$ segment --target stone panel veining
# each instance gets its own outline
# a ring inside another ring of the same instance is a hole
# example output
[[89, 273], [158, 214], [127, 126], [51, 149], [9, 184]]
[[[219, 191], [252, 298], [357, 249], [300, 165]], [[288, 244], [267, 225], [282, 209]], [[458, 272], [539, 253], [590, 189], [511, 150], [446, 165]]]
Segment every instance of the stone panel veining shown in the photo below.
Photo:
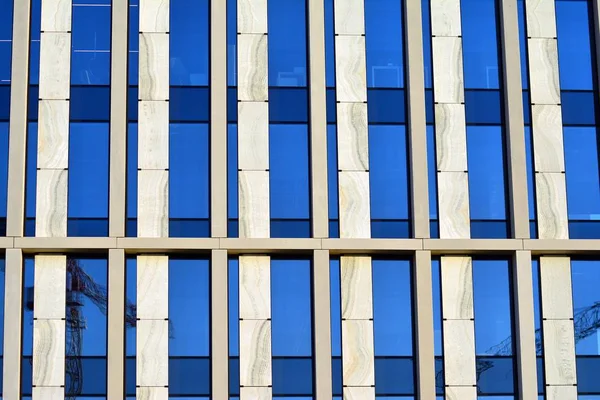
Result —
[[136, 386], [168, 386], [169, 382], [168, 377], [168, 339], [169, 325], [167, 320], [142, 320], [137, 320], [136, 333], [137, 337], [136, 376]]
[[473, 287], [472, 264], [471, 257], [451, 256], [443, 256], [441, 260], [442, 301], [443, 315], [444, 319], [471, 319], [474, 317], [473, 308]]
[[431, 20], [431, 34], [434, 36], [461, 36], [461, 25], [460, 0], [431, 0], [430, 4]]
[[267, 35], [261, 34], [238, 34], [238, 45], [238, 101], [268, 101], [268, 58]]
[[571, 265], [569, 257], [540, 257], [540, 286], [542, 314], [544, 319], [569, 319], [573, 318], [573, 313], [571, 275]]
[[239, 256], [239, 319], [271, 319], [271, 296], [270, 289], [271, 285], [270, 276], [270, 256]]
[[170, 0], [139, 0], [139, 32], [150, 33], [169, 33], [169, 8]]
[[341, 256], [340, 261], [341, 293], [341, 299], [342, 319], [373, 319], [373, 307], [372, 300], [373, 296], [372, 283], [372, 261], [370, 256]]
[[565, 174], [561, 173], [535, 173], [536, 185], [536, 196], [538, 224], [538, 237], [541, 239], [568, 239], [568, 221]]
[[35, 386], [59, 386], [64, 385], [65, 381], [65, 321], [57, 319], [39, 319], [33, 321], [33, 367], [32, 384]]
[[475, 355], [474, 322], [471, 320], [443, 320], [443, 327], [444, 364], [445, 378], [445, 384], [449, 386], [467, 386], [476, 384], [476, 366]]
[[462, 41], [460, 37], [432, 37], [433, 74], [434, 84], [434, 101], [437, 103], [452, 103], [450, 104], [464, 103], [463, 63], [462, 48]]
[[38, 132], [37, 167], [45, 169], [64, 169], [68, 168], [69, 118], [69, 100], [39, 100]]
[[529, 71], [531, 104], [556, 104], [561, 104], [558, 65], [558, 56], [557, 43], [556, 39], [541, 39], [533, 38], [528, 40]]
[[543, 326], [544, 338], [543, 343], [545, 363], [545, 376], [547, 385], [576, 385], [577, 379], [575, 357], [574, 329], [572, 320], [543, 320]]
[[369, 171], [368, 130], [367, 103], [337, 103], [337, 130], [338, 152], [338, 169], [344, 171]]
[[370, 238], [371, 234], [370, 225], [370, 202], [369, 179], [369, 172], [340, 171], [339, 174], [339, 204], [340, 238]]
[[239, 171], [239, 238], [268, 238], [270, 235], [269, 182], [269, 171]]
[[266, 34], [268, 25], [267, 22], [267, 0], [237, 0], [237, 32], [245, 34], [249, 33], [252, 34]]
[[138, 100], [169, 100], [169, 35], [164, 33], [139, 33], [139, 79]]
[[546, 400], [578, 400], [577, 386], [569, 386], [545, 386], [546, 394]]
[[468, 174], [465, 172], [438, 172], [438, 193], [439, 215], [439, 224], [440, 238], [447, 239], [466, 239], [470, 237], [469, 187], [468, 186]]
[[61, 170], [39, 169], [37, 173], [36, 206], [36, 237], [66, 237], [67, 233], [67, 196], [68, 170], [59, 169]]
[[39, 319], [64, 319], [66, 316], [66, 283], [67, 275], [66, 271], [67, 265], [67, 257], [64, 255], [36, 255], [34, 266], [35, 270], [34, 277], [34, 286], [36, 289], [34, 292], [34, 318]]
[[335, 33], [338, 35], [363, 35], [365, 32], [365, 24], [364, 11], [365, 5], [364, 0], [334, 0], [335, 18]]
[[268, 102], [238, 102], [238, 168], [241, 170], [262, 170], [264, 171], [269, 169], [269, 107]]
[[535, 168], [535, 172], [565, 172], [563, 136], [563, 130], [561, 106], [557, 105], [532, 105], [532, 125]]
[[338, 102], [367, 102], [366, 77], [366, 67], [365, 36], [335, 36], [335, 43], [336, 83], [336, 96]]
[[139, 116], [138, 127], [138, 169], [152, 169], [165, 170], [169, 168], [169, 102], [165, 101], [138, 101]]
[[72, 0], [43, 0], [41, 3], [41, 32], [71, 32], [72, 10]]
[[371, 386], [375, 384], [374, 360], [373, 320], [342, 320], [342, 339], [343, 381], [345, 386]]
[[437, 167], [438, 171], [455, 172], [462, 172], [467, 171], [466, 125], [464, 104], [435, 104], [435, 120]]
[[271, 362], [271, 320], [240, 320], [239, 332], [240, 338], [239, 346], [240, 380], [240, 386], [262, 386], [264, 387], [272, 385]]
[[169, 265], [168, 256], [154, 255], [139, 255], [137, 258], [137, 318], [142, 319], [167, 319], [169, 315], [168, 298], [168, 289]]
[[65, 100], [70, 98], [70, 69], [71, 47], [71, 34], [63, 32], [41, 32], [40, 51], [39, 90], [39, 99], [50, 100]]
[[137, 231], [138, 237], [168, 237], [168, 213], [169, 207], [168, 203], [169, 195], [169, 171], [161, 170], [138, 170], [138, 206]]
[[527, 35], [531, 38], [556, 38], [556, 25], [555, 0], [526, 0]]

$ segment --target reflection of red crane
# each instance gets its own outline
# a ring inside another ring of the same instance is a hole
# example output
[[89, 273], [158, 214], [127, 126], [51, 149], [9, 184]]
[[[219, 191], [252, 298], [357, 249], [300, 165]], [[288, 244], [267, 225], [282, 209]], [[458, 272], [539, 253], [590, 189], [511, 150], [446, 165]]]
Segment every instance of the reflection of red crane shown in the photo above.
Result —
[[[574, 340], [575, 344], [600, 330], [600, 301], [592, 304], [592, 305], [575, 310], [573, 319], [574, 327]], [[485, 354], [491, 356], [513, 356], [513, 351], [512, 338], [508, 337], [503, 341], [487, 350]], [[494, 366], [493, 361], [483, 360], [478, 360], [476, 367], [477, 381], [481, 375]], [[535, 334], [536, 354], [542, 354], [542, 334], [541, 329], [536, 329]], [[436, 386], [443, 387], [440, 372], [436, 378]]]
[[[83, 375], [81, 354], [83, 341], [82, 331], [86, 328], [86, 321], [82, 313], [82, 309], [86, 297], [97, 306], [102, 314], [107, 315], [107, 307], [108, 295], [106, 287], [98, 284], [82, 269], [78, 259], [67, 258], [66, 307], [66, 361], [65, 370], [66, 374], [65, 391], [68, 400], [75, 400], [77, 396], [81, 395], [83, 386]], [[136, 326], [136, 305], [126, 301], [125, 326], [129, 328]], [[28, 309], [33, 309], [33, 303], [31, 300], [28, 304]], [[33, 299], [32, 287], [30, 290], [29, 299]]]

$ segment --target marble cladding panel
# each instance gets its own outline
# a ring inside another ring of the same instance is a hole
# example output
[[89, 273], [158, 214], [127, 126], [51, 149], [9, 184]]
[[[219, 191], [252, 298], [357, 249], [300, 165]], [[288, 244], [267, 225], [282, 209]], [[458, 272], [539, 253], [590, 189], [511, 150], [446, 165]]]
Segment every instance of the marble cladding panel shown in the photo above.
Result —
[[442, 301], [443, 319], [453, 319], [457, 320], [474, 318], [473, 305], [473, 287], [472, 264], [471, 257], [455, 256], [442, 256], [441, 261]]
[[578, 400], [577, 386], [571, 386], [546, 386], [546, 400]]
[[335, 36], [335, 43], [336, 83], [336, 97], [338, 102], [367, 102], [366, 73], [365, 37], [357, 35], [353, 36]]
[[267, 0], [237, 0], [237, 32], [243, 34], [266, 34], [268, 26], [267, 21]]
[[376, 400], [375, 393], [375, 387], [353, 387], [347, 386], [343, 388], [343, 400]]
[[72, 10], [72, 0], [43, 0], [41, 3], [41, 32], [71, 32]]
[[368, 256], [341, 256], [340, 261], [341, 291], [341, 297], [342, 319], [373, 319], [373, 307], [372, 300], [373, 296], [372, 281], [372, 259]]
[[244, 387], [249, 386], [260, 386], [264, 387], [272, 385], [271, 358], [271, 320], [240, 320], [239, 333], [240, 337], [239, 341], [240, 386]]
[[139, 79], [138, 100], [169, 100], [169, 66], [170, 60], [169, 39], [169, 35], [164, 33], [139, 33]]
[[568, 239], [568, 222], [565, 173], [535, 173], [536, 185], [536, 199], [538, 223], [538, 235], [539, 239]]
[[163, 170], [138, 170], [138, 207], [137, 230], [138, 237], [168, 237], [168, 213], [169, 207], [168, 203], [169, 195], [169, 171]]
[[370, 223], [370, 202], [369, 173], [357, 171], [341, 171], [338, 176], [339, 180], [339, 207], [340, 229], [340, 238], [370, 238], [371, 234]]
[[272, 400], [272, 387], [240, 387], [240, 400]]
[[454, 172], [462, 172], [467, 171], [466, 124], [464, 104], [440, 104], [435, 104], [436, 144], [437, 166], [437, 171]]
[[[33, 386], [60, 386], [65, 384], [65, 320], [59, 319], [39, 319], [33, 321], [33, 367], [32, 382]], [[67, 306], [63, 305], [63, 308]]]
[[338, 152], [338, 164], [339, 170], [346, 171], [369, 171], [368, 126], [367, 103], [337, 103], [337, 130]]
[[269, 169], [269, 107], [268, 102], [238, 102], [238, 168], [241, 170], [260, 170], [265, 171]]
[[161, 386], [165, 387], [169, 385], [168, 374], [168, 361], [169, 357], [168, 346], [169, 325], [168, 320], [138, 320], [136, 327], [136, 342], [137, 349], [136, 366], [136, 386]]
[[67, 257], [64, 255], [35, 255], [35, 263], [34, 286], [36, 289], [34, 292], [34, 318], [39, 319], [64, 319], [66, 316], [66, 301]]
[[476, 370], [474, 328], [474, 320], [443, 320], [443, 327], [444, 364], [445, 378], [445, 384], [448, 386], [472, 386], [476, 385]]
[[48, 169], [68, 169], [69, 129], [69, 100], [39, 100], [38, 132], [37, 163], [37, 168]]
[[169, 168], [169, 102], [165, 101], [138, 101], [139, 118], [138, 129], [138, 169], [150, 169], [165, 170]]
[[533, 140], [535, 167], [535, 172], [565, 172], [563, 136], [563, 130], [561, 106], [557, 105], [541, 105], [532, 105], [532, 120]]
[[545, 366], [545, 383], [548, 385], [573, 385], [577, 384], [576, 373], [575, 351], [574, 334], [573, 320], [543, 320], [543, 342]]
[[446, 103], [455, 104], [464, 103], [463, 59], [462, 52], [462, 41], [460, 37], [440, 37], [432, 37], [433, 72], [434, 88], [434, 101], [437, 103]]
[[460, 0], [431, 0], [430, 4], [431, 20], [431, 32], [432, 36], [453, 36], [457, 37], [461, 36], [461, 23]]
[[438, 172], [438, 193], [440, 238], [445, 239], [466, 239], [470, 238], [470, 223], [469, 200], [468, 173], [464, 172]]
[[238, 42], [238, 101], [268, 101], [268, 42], [267, 35], [263, 34], [239, 34], [237, 38]]
[[136, 400], [169, 400], [169, 391], [168, 387], [136, 387]]
[[270, 270], [270, 256], [239, 256], [239, 319], [271, 319]]
[[47, 387], [41, 386], [35, 387], [35, 385], [32, 389], [32, 395], [31, 400], [64, 400], [65, 396], [65, 391], [64, 387]]
[[571, 266], [569, 257], [540, 257], [540, 278], [542, 315], [544, 319], [569, 319], [573, 318], [572, 290], [571, 281]]
[[70, 77], [71, 37], [71, 33], [41, 32], [40, 51], [39, 88], [39, 99], [50, 100], [66, 100], [70, 98]]
[[270, 210], [269, 206], [270, 202], [269, 189], [269, 171], [239, 171], [239, 238], [268, 238], [270, 235]]
[[137, 319], [168, 319], [168, 305], [168, 294], [169, 260], [168, 256], [158, 255], [137, 255]]
[[530, 38], [556, 38], [556, 25], [555, 0], [525, 0], [526, 6], [527, 36]]
[[556, 105], [561, 104], [559, 80], [557, 43], [556, 39], [547, 39], [529, 38], [528, 43], [529, 73], [530, 81], [530, 100], [532, 104], [552, 104]]
[[374, 358], [374, 343], [373, 320], [342, 320], [342, 340], [343, 382], [345, 386], [371, 386], [375, 385]]
[[335, 18], [335, 33], [339, 35], [363, 35], [365, 32], [365, 26], [364, 9], [365, 7], [364, 0], [334, 0]]
[[36, 205], [36, 228], [35, 232], [37, 237], [66, 237], [67, 233], [67, 209], [68, 171], [64, 170], [38, 169], [37, 174]]
[[477, 387], [473, 386], [445, 386], [445, 400], [478, 400], [477, 393]]
[[170, 0], [139, 0], [139, 33], [169, 33], [169, 8]]

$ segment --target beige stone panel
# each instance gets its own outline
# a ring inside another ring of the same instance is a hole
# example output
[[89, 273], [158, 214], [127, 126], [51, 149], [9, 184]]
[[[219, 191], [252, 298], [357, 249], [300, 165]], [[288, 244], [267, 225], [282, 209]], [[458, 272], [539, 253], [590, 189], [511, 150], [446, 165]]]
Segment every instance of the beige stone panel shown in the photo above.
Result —
[[169, 287], [169, 260], [168, 256], [154, 255], [137, 255], [137, 318], [142, 319], [167, 319], [169, 316], [169, 297], [168, 293]]
[[169, 382], [168, 377], [168, 357], [169, 359], [168, 346], [169, 324], [168, 320], [138, 320], [136, 327], [137, 352], [136, 361], [136, 386], [168, 386]]
[[65, 384], [65, 320], [55, 319], [36, 319], [33, 324], [33, 376], [32, 384], [35, 386], [60, 386]]
[[367, 102], [366, 77], [366, 65], [365, 42], [365, 37], [358, 35], [354, 36], [336, 36], [335, 41], [336, 85], [336, 97], [338, 102]]
[[139, 0], [139, 32], [144, 33], [165, 33], [169, 32], [169, 10], [170, 0]]
[[238, 168], [241, 170], [260, 170], [264, 171], [269, 169], [269, 107], [268, 102], [238, 102]]
[[268, 42], [267, 35], [263, 34], [239, 34], [237, 38], [238, 42], [237, 50], [238, 60], [238, 101], [268, 101]]
[[454, 172], [462, 172], [467, 171], [467, 155], [466, 132], [465, 108], [464, 104], [435, 104], [435, 120], [437, 167], [437, 171]]
[[470, 238], [470, 222], [469, 197], [468, 174], [465, 172], [438, 172], [438, 192], [439, 222], [440, 238], [445, 239], [466, 239]]
[[443, 327], [444, 364], [445, 378], [445, 384], [448, 386], [472, 386], [476, 385], [476, 370], [475, 349], [474, 326], [474, 321], [470, 320], [443, 320]]
[[444, 319], [470, 319], [474, 318], [473, 303], [473, 286], [472, 263], [471, 257], [451, 256], [441, 257], [442, 304], [443, 316]]
[[460, 0], [431, 0], [430, 4], [431, 22], [431, 34], [434, 36], [461, 36], [461, 21]]
[[342, 171], [369, 171], [369, 153], [367, 103], [337, 103], [337, 131], [338, 153], [338, 168]]
[[372, 263], [371, 257], [367, 256], [344, 256], [340, 257], [341, 297], [342, 319], [373, 319], [373, 313]]
[[545, 39], [529, 38], [528, 43], [529, 69], [531, 104], [561, 104], [559, 80], [557, 39]]
[[169, 168], [169, 102], [165, 101], [138, 101], [139, 116], [138, 125], [138, 169], [152, 169], [165, 170]]
[[169, 171], [161, 170], [138, 170], [138, 204], [137, 233], [139, 237], [168, 237], [169, 185]]
[[540, 275], [541, 297], [542, 317], [545, 319], [569, 319], [573, 318], [572, 288], [571, 283], [571, 265], [569, 257], [540, 257]]
[[545, 381], [547, 385], [575, 385], [577, 380], [575, 354], [574, 331], [573, 320], [543, 320], [543, 345], [545, 365]]
[[67, 233], [67, 201], [68, 171], [61, 169], [57, 170], [41, 169], [37, 171], [36, 222], [36, 237], [66, 237]]
[[556, 38], [556, 25], [555, 0], [525, 0], [527, 28], [527, 35], [531, 38]]
[[36, 255], [34, 265], [34, 319], [64, 319], [66, 316], [66, 290], [67, 268], [67, 256], [63, 255]]
[[262, 319], [266, 320], [271, 318], [271, 292], [270, 269], [270, 256], [239, 256], [239, 319]]
[[440, 37], [432, 37], [433, 76], [434, 84], [434, 101], [437, 103], [448, 103], [455, 104], [464, 103], [463, 59], [462, 54], [462, 41], [460, 37]]
[[373, 386], [375, 383], [374, 360], [374, 345], [373, 320], [342, 320], [342, 351], [343, 373], [343, 381], [345, 386]]
[[71, 33], [41, 32], [40, 53], [39, 86], [39, 99], [62, 100], [70, 99], [70, 69], [71, 47]]
[[339, 207], [340, 229], [340, 238], [370, 238], [371, 234], [370, 223], [370, 203], [369, 172], [361, 172], [341, 171], [338, 176], [339, 180]]
[[535, 172], [565, 172], [562, 117], [561, 106], [557, 105], [541, 105], [532, 105], [532, 125], [535, 168]]
[[568, 221], [565, 174], [561, 173], [535, 173], [536, 185], [536, 195], [538, 226], [538, 235], [539, 239], [568, 239]]
[[365, 32], [365, 21], [364, 12], [365, 5], [364, 0], [334, 0], [335, 19], [335, 34], [352, 35], [363, 35]]
[[268, 26], [267, 21], [267, 0], [237, 0], [237, 32], [243, 34], [266, 34]]
[[139, 33], [139, 81], [138, 100], [169, 100], [169, 63], [170, 65], [169, 35], [164, 33]]
[[240, 382], [240, 386], [270, 386], [272, 383], [271, 362], [271, 320], [240, 320], [239, 333], [240, 337], [239, 348]]
[[68, 169], [69, 129], [69, 108], [70, 102], [67, 100], [39, 100], [38, 130], [37, 167], [44, 169]]

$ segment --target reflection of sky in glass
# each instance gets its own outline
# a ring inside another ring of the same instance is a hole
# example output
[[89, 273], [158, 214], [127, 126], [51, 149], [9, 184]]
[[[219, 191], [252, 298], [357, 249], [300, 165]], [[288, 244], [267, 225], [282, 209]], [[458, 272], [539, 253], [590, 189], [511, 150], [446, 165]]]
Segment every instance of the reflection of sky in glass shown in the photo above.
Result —
[[[137, 304], [137, 261], [135, 257], [126, 259], [126, 297], [127, 301], [135, 305]], [[136, 332], [135, 328], [127, 328], [125, 332], [125, 340], [126, 356], [136, 356]]]
[[594, 329], [598, 324], [594, 316], [589, 320], [578, 320], [577, 313], [588, 309], [596, 303], [600, 301], [600, 293], [598, 289], [600, 286], [600, 261], [592, 260], [572, 260], [571, 262], [573, 303], [576, 332], [587, 328], [591, 328], [588, 335], [576, 342], [576, 355], [600, 355], [600, 337], [598, 328]]
[[8, 122], [4, 122], [0, 121], [0, 217], [6, 217], [7, 205], [7, 190], [8, 168], [8, 139], [9, 137]]

